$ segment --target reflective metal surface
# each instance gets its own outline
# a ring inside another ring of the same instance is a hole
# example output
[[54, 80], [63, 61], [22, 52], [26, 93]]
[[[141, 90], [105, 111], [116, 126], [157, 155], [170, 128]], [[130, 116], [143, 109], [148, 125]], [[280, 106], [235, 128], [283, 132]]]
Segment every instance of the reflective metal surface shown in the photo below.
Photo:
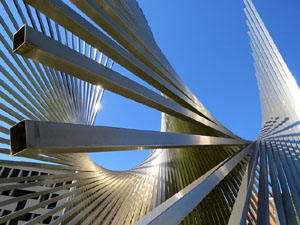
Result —
[[[0, 132], [1, 154], [23, 156], [22, 161], [0, 160], [0, 224], [22, 223], [31, 224], [244, 224], [299, 224], [300, 208], [300, 171], [299, 118], [300, 108], [298, 87], [250, 0], [245, 0], [247, 21], [260, 93], [263, 118], [262, 129], [259, 138], [251, 143], [238, 137], [217, 121], [190, 91], [182, 81], [157, 45], [146, 20], [137, 2], [132, 0], [89, 0], [85, 1], [35, 0], [2, 0], [0, 6], [4, 12], [0, 17], [1, 32], [0, 37]], [[104, 92], [103, 88], [162, 112], [161, 132], [93, 126]], [[149, 149], [154, 149], [140, 165], [127, 171], [109, 171], [96, 164], [85, 152]], [[113, 70], [114, 61], [152, 86], [154, 91]]]
[[213, 137], [201, 135], [189, 135], [163, 132], [147, 131], [119, 128], [98, 126], [77, 125], [77, 124], [38, 121], [31, 121], [25, 120], [10, 128], [11, 148], [11, 155], [34, 154], [34, 155], [43, 154], [75, 153], [82, 152], [97, 152], [110, 151], [137, 150], [167, 148], [197, 148], [205, 146], [244, 146], [250, 142], [237, 139]]

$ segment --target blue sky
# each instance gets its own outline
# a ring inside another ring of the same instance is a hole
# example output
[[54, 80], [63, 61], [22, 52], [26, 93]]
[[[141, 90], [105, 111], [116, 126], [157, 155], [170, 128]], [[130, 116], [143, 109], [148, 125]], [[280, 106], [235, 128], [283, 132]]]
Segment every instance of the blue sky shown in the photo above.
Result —
[[[261, 117], [259, 97], [250, 45], [250, 40], [247, 34], [246, 17], [243, 11], [244, 6], [242, 0], [232, 1], [191, 0], [187, 1], [172, 0], [137, 0], [144, 12], [158, 44], [182, 79], [190, 89], [213, 115], [222, 123], [236, 134], [246, 139], [253, 140], [258, 136], [261, 124]], [[300, 83], [300, 12], [300, 0], [253, 0], [265, 24], [297, 82]], [[161, 113], [145, 106], [109, 92], [105, 91], [101, 108], [95, 124], [98, 125], [160, 131]], [[108, 169], [123, 170], [131, 168], [137, 165], [147, 157], [150, 151], [133, 151], [129, 152], [98, 153], [90, 155], [98, 164]], [[145, 83], [115, 64], [114, 69], [122, 74], [140, 82]], [[0, 156], [6, 160], [11, 157]]]
[[[230, 1], [192, 0], [188, 1], [170, 0], [138, 0], [140, 5], [144, 12], [158, 44], [182, 79], [209, 111], [222, 123], [236, 134], [246, 139], [253, 140], [258, 136], [261, 124], [261, 117], [259, 97], [249, 42], [248, 31], [246, 24], [246, 17], [243, 11], [244, 6], [242, 0], [236, 1]], [[296, 0], [266, 0], [262, 1], [252, 0], [255, 5], [278, 48], [298, 83], [300, 79], [300, 13], [300, 2]], [[96, 120], [96, 125], [116, 126], [120, 127], [150, 130], [160, 130], [160, 112], [105, 91], [102, 107]], [[119, 170], [131, 168], [141, 162], [150, 151], [135, 151], [131, 152], [99, 153], [90, 155], [94, 160], [106, 168]], [[114, 69], [133, 78], [133, 76], [116, 65]]]

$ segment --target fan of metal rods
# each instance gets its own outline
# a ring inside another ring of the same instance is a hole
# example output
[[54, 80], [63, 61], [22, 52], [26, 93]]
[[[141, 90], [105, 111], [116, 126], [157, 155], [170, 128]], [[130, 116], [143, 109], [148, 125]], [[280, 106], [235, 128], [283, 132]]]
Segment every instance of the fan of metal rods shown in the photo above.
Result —
[[[244, 140], [233, 134], [212, 116], [184, 84], [157, 45], [141, 9], [134, 0], [89, 0], [85, 1], [33, 0], [1, 0], [0, 5], [0, 75], [0, 131], [1, 153], [18, 157], [24, 157], [24, 161], [0, 160], [0, 224], [118, 224], [266, 224], [270, 223], [299, 224], [300, 157], [298, 140], [299, 89], [257, 13], [250, 0], [245, 0], [248, 22], [261, 98], [264, 123], [260, 136], [254, 143]], [[162, 112], [161, 132], [98, 126], [92, 126], [100, 106], [105, 89]], [[94, 163], [85, 152], [153, 149], [150, 155], [139, 166], [127, 171], [109, 171]], [[152, 86], [154, 91], [113, 70], [114, 61]]]

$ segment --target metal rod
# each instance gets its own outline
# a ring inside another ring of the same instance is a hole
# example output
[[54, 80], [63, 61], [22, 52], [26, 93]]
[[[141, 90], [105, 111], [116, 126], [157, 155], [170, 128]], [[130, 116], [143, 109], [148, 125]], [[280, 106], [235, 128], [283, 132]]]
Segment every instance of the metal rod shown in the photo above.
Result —
[[199, 135], [190, 135], [162, 132], [138, 130], [120, 128], [97, 126], [93, 126], [65, 123], [25, 120], [10, 128], [11, 144], [11, 155], [20, 155], [25, 154], [29, 155], [44, 154], [70, 153], [89, 152], [117, 151], [128, 150], [138, 150], [164, 148], [197, 148], [203, 146], [218, 146], [231, 145], [235, 146], [246, 145], [246, 141], [238, 139], [212, 137]]
[[192, 183], [156, 208], [138, 221], [134, 225], [167, 224], [178, 224], [198, 205], [217, 184], [221, 182], [224, 178], [243, 158], [247, 156], [252, 149], [252, 144], [243, 149], [239, 152], [230, 158], [225, 160]]
[[[104, 33], [75, 12], [61, 1], [52, 0], [48, 1], [40, 0], [24, 0], [26, 2], [47, 15], [58, 23], [65, 27], [73, 33], [87, 42], [91, 44], [96, 48], [101, 49], [106, 55], [110, 55], [112, 59], [159, 90], [166, 94], [178, 103], [196, 113], [216, 122], [214, 118], [203, 108], [199, 107], [199, 104], [195, 104], [194, 99], [190, 98], [189, 90], [186, 88], [187, 93], [183, 93], [183, 89], [176, 85], [177, 81], [168, 76], [166, 70], [164, 73], [159, 66], [152, 65], [150, 58], [147, 57], [143, 60], [135, 56], [131, 51], [127, 51], [115, 42]], [[82, 4], [86, 4], [83, 1]]]
[[24, 25], [14, 36], [14, 52], [21, 55], [42, 63], [78, 78], [97, 85], [101, 85], [103, 88], [143, 104], [187, 121], [193, 122], [203, 126], [212, 131], [216, 132], [220, 135], [224, 134], [232, 137], [236, 136], [222, 126], [219, 126], [212, 122], [181, 106], [174, 102], [141, 85], [134, 81], [129, 79], [114, 71], [113, 71], [81, 54], [42, 34], [26, 25]]

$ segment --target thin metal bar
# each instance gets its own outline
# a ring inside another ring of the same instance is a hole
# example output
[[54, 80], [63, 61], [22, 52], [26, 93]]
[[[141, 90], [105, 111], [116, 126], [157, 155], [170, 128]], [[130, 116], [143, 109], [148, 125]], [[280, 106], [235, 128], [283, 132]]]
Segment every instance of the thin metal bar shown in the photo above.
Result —
[[267, 162], [267, 158], [265, 148], [265, 144], [262, 140], [260, 143], [259, 156], [260, 158], [259, 167], [260, 165], [259, 182], [258, 203], [258, 209], [257, 220], [257, 224], [262, 225], [269, 224], [269, 212], [268, 214], [269, 206], [268, 185], [268, 175]]
[[120, 74], [109, 69], [79, 53], [53, 40], [34, 30], [26, 25], [24, 25], [14, 36], [14, 52], [20, 54], [25, 57], [31, 58], [47, 65], [94, 84], [99, 85], [108, 90], [156, 109], [187, 121], [195, 122], [206, 127], [206, 128], [219, 133], [235, 137], [231, 132], [222, 126], [219, 126], [212, 122], [198, 115], [168, 99], [125, 77]]
[[283, 200], [281, 195], [280, 190], [278, 179], [278, 172], [276, 166], [275, 160], [273, 156], [272, 148], [268, 140], [266, 143], [266, 146], [267, 150], [270, 172], [269, 170], [271, 181], [272, 190], [274, 198], [274, 202], [275, 204], [279, 222], [283, 225], [288, 225], [286, 217], [287, 218], [286, 214], [284, 210], [284, 205]]
[[253, 146], [252, 154], [249, 156], [251, 157], [246, 171], [236, 200], [229, 220], [228, 223], [230, 225], [236, 225], [241, 224], [239, 225], [245, 224], [248, 215], [250, 202], [251, 194], [253, 186], [253, 181], [255, 173], [256, 167], [257, 169], [258, 151], [259, 153], [258, 147], [258, 143], [255, 144], [251, 144], [256, 146]]
[[147, 66], [137, 58], [114, 42], [114, 41], [83, 18], [66, 5], [59, 1], [38, 1], [26, 0], [26, 2], [32, 5], [60, 24], [68, 29], [82, 39], [99, 49], [105, 54], [110, 56], [115, 61], [144, 80], [172, 98], [178, 103], [192, 111], [211, 120], [215, 121], [205, 109], [201, 108], [190, 99], [190, 95], [183, 95], [180, 88], [172, 86], [173, 82], [168, 82], [160, 77], [157, 73], [158, 71], [154, 72], [155, 66]]
[[198, 205], [205, 197], [235, 166], [245, 157], [249, 154], [252, 147], [248, 146], [230, 158], [224, 161], [215, 167], [205, 174], [172, 197], [166, 201], [135, 223], [135, 225], [156, 224], [177, 224], [182, 221], [184, 217]]

